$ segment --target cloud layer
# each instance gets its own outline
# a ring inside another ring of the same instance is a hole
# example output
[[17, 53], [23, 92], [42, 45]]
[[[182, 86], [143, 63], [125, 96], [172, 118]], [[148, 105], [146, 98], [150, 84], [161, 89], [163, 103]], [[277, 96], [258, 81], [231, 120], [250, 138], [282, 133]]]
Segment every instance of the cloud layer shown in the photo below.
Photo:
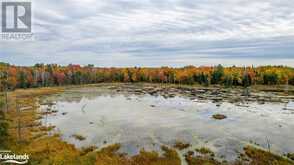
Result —
[[294, 3], [288, 0], [205, 0], [186, 1], [182, 0], [167, 0], [163, 1], [155, 0], [82, 0], [44, 0], [40, 1], [32, 0], [33, 10], [33, 28], [36, 40], [23, 42], [0, 41], [0, 60], [20, 65], [31, 65], [37, 62], [67, 64], [71, 63], [92, 64], [99, 66], [155, 66], [214, 65], [220, 63], [227, 65], [250, 65], [281, 64], [294, 66]]

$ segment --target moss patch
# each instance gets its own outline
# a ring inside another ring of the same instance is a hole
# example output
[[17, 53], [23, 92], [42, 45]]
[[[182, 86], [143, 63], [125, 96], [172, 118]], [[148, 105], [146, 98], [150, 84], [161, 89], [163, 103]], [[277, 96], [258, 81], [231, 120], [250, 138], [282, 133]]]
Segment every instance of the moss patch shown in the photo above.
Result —
[[221, 120], [226, 118], [228, 117], [222, 114], [215, 114], [211, 116], [213, 117], [212, 118], [216, 119], [217, 120]]
[[189, 143], [184, 143], [180, 141], [176, 141], [176, 144], [175, 142], [174, 148], [181, 150], [188, 148], [190, 145]]

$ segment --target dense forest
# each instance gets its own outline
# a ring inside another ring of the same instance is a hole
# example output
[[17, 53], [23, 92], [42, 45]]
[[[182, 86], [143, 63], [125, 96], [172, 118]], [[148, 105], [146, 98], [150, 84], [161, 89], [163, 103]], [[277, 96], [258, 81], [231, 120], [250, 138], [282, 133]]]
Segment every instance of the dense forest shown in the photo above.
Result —
[[37, 64], [31, 67], [10, 65], [6, 63], [0, 63], [0, 72], [1, 82], [0, 86], [2, 90], [6, 89], [25, 88], [38, 87], [55, 86], [77, 84], [88, 84], [106, 82], [139, 82], [162, 83], [189, 84], [199, 84], [203, 85], [218, 84], [223, 85], [228, 87], [233, 86], [247, 86], [259, 84], [262, 85], [286, 85], [284, 84], [294, 85], [294, 68], [283, 66], [235, 67], [224, 67], [220, 65], [211, 67], [204, 66], [202, 67], [188, 66], [181, 68], [162, 67], [158, 68], [135, 67], [129, 68], [101, 68], [90, 65], [85, 66], [75, 65], [62, 66], [55, 64]]

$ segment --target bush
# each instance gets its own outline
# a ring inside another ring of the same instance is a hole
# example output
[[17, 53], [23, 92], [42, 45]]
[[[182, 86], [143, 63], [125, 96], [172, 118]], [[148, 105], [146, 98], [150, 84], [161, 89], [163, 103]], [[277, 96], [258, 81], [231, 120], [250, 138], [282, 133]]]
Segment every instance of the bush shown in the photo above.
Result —
[[263, 75], [264, 85], [276, 85], [278, 82], [278, 75], [275, 73], [267, 73]]
[[7, 131], [8, 129], [8, 125], [6, 121], [5, 122], [4, 114], [1, 110], [0, 113], [0, 145], [2, 141], [3, 143], [3, 140], [7, 137], [8, 133]]
[[3, 108], [4, 104], [3, 99], [0, 98], [0, 146], [2, 146], [5, 139], [8, 135], [8, 125], [6, 121], [5, 120], [5, 116], [3, 112]]

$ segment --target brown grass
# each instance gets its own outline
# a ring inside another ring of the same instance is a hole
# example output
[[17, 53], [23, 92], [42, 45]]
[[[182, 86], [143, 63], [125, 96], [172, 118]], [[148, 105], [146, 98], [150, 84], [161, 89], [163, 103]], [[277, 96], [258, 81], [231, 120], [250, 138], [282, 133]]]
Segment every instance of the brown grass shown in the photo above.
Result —
[[244, 146], [245, 155], [251, 160], [251, 164], [254, 165], [268, 165], [266, 164], [273, 165], [293, 165], [294, 163], [294, 162], [287, 159], [281, 156], [268, 152], [264, 150], [260, 149], [250, 146], [246, 146], [245, 148]]
[[213, 158], [209, 158], [201, 156], [196, 156], [194, 157], [190, 155], [186, 155], [185, 160], [187, 161], [188, 165], [221, 165], [222, 163], [218, 161]]
[[[91, 147], [80, 150], [76, 148], [72, 145], [62, 141], [59, 135], [47, 136], [47, 132], [54, 128], [41, 126], [39, 121], [37, 121], [40, 117], [36, 110], [38, 108], [36, 104], [37, 97], [44, 95], [51, 94], [63, 91], [63, 88], [41, 88], [39, 89], [34, 89], [18, 90], [9, 93], [9, 111], [6, 115], [9, 123], [9, 138], [6, 142], [9, 150], [11, 150], [16, 153], [26, 153], [30, 155], [30, 164], [36, 164], [47, 165], [51, 164], [62, 165], [66, 165], [70, 164], [75, 165], [91, 165], [95, 164], [100, 165], [180, 165], [181, 161], [176, 151], [170, 148], [163, 146], [162, 149], [164, 152], [163, 156], [156, 152], [141, 150], [139, 154], [131, 157], [129, 157], [125, 154], [117, 153], [120, 147], [119, 143], [102, 149], [96, 152], [96, 147]], [[250, 160], [252, 165], [263, 165], [267, 164], [276, 165], [293, 165], [292, 161], [280, 156], [252, 147], [245, 147], [244, 150], [245, 151], [244, 155]], [[205, 148], [201, 148], [195, 151], [204, 154], [204, 156], [194, 156], [194, 152], [190, 150], [190, 154], [186, 154], [186, 160], [189, 165], [216, 165], [223, 164], [213, 158], [209, 149]], [[16, 110], [16, 95], [19, 99], [18, 100], [21, 105], [32, 108], [21, 113], [21, 119]], [[189, 144], [179, 143], [174, 146], [179, 149], [183, 149], [189, 147]], [[21, 133], [21, 139], [18, 138], [18, 131], [17, 127], [19, 122], [19, 118], [22, 126]]]
[[164, 153], [161, 157], [157, 152], [148, 152], [144, 150], [141, 150], [139, 154], [132, 157], [128, 157], [124, 154], [118, 154], [116, 153], [120, 147], [120, 145], [118, 144], [114, 144], [116, 145], [113, 145], [103, 149], [97, 153], [96, 161], [96, 165], [148, 165], [180, 165], [181, 163], [180, 159], [176, 151], [169, 148], [165, 146], [162, 146], [162, 151], [163, 149]]
[[197, 152], [204, 155], [209, 155], [213, 157], [214, 157], [214, 152], [210, 150], [210, 149], [205, 147], [201, 147], [201, 148], [196, 149]]
[[[9, 139], [6, 143], [8, 144], [10, 150], [17, 153], [26, 153], [30, 155], [30, 164], [52, 164], [65, 165], [70, 164], [77, 165], [108, 164], [106, 165], [125, 164], [136, 164], [145, 165], [149, 164], [164, 165], [172, 164], [176, 165], [180, 164], [180, 160], [176, 151], [173, 150], [166, 147], [161, 147], [165, 154], [162, 156], [155, 152], [149, 152], [142, 150], [138, 155], [129, 158], [124, 154], [120, 154], [116, 153], [120, 146], [121, 145], [117, 144], [104, 148], [97, 152], [95, 151], [96, 147], [91, 147], [80, 150], [77, 149], [72, 145], [62, 141], [59, 135], [50, 136], [46, 136], [48, 131], [52, 130], [55, 126], [49, 127], [42, 126], [37, 120], [41, 118], [39, 113], [35, 110], [39, 107], [36, 106], [37, 98], [38, 97], [43, 95], [52, 94], [63, 91], [63, 88], [42, 88], [38, 89], [25, 89], [27, 90], [20, 89], [9, 93], [9, 111], [7, 114], [7, 118], [9, 121]], [[16, 97], [19, 105], [26, 107], [30, 106], [31, 108], [25, 112], [17, 113], [16, 108]], [[18, 129], [19, 120], [23, 127], [21, 130], [21, 140], [18, 136]], [[75, 134], [74, 137], [80, 140], [84, 140], [83, 136]]]
[[182, 150], [187, 148], [191, 145], [188, 143], [184, 143], [180, 141], [176, 141], [175, 145], [173, 147], [177, 149]]

